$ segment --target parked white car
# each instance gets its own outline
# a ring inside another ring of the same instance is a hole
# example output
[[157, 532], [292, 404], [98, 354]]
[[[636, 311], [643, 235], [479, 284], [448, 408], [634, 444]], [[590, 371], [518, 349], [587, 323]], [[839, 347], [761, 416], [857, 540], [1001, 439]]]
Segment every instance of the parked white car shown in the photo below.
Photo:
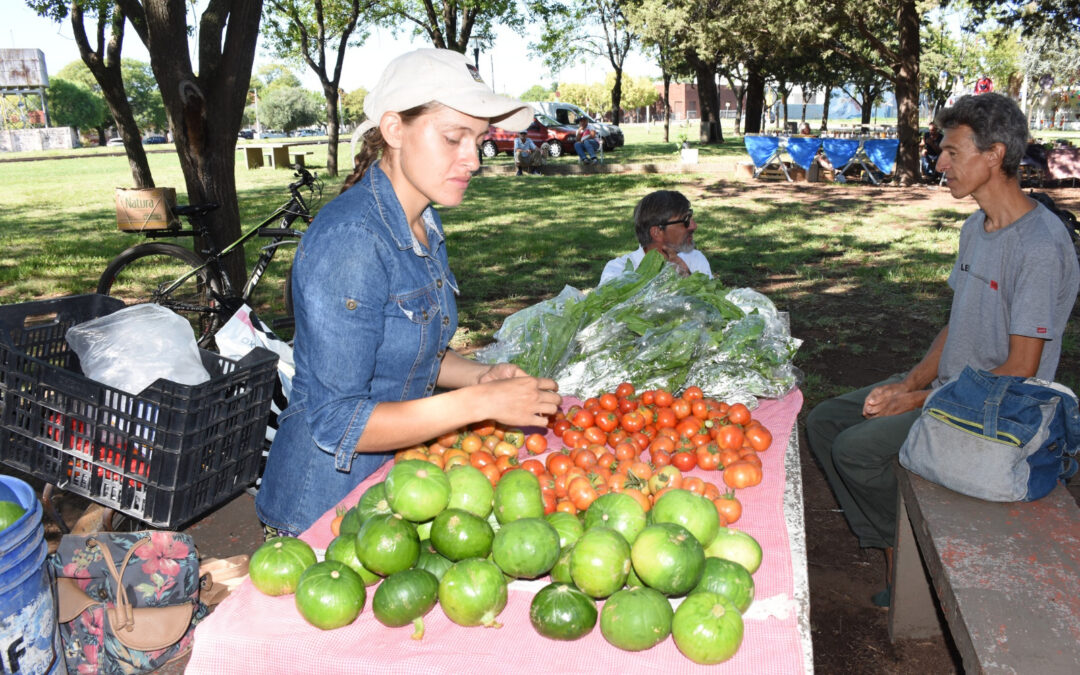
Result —
[[623, 132], [618, 126], [597, 121], [575, 105], [564, 102], [528, 102], [536, 111], [541, 112], [553, 118], [561, 124], [575, 127], [582, 116], [589, 121], [589, 127], [595, 131], [603, 143], [605, 151], [620, 147], [625, 143]]

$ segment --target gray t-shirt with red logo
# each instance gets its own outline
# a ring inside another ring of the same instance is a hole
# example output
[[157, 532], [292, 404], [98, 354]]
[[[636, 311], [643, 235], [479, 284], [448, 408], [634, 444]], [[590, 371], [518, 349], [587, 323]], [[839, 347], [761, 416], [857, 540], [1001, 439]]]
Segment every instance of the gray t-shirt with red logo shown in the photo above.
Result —
[[1060, 356], [1062, 336], [1080, 287], [1080, 266], [1069, 233], [1059, 218], [1039, 203], [1035, 208], [1005, 228], [992, 232], [984, 230], [985, 214], [981, 209], [967, 219], [961, 230], [958, 255], [948, 281], [954, 293], [949, 321], [949, 334], [939, 363], [936, 387], [959, 375], [965, 366], [991, 371], [1005, 362], [1009, 353], [1009, 335], [1046, 339], [1036, 377], [1053, 381]]

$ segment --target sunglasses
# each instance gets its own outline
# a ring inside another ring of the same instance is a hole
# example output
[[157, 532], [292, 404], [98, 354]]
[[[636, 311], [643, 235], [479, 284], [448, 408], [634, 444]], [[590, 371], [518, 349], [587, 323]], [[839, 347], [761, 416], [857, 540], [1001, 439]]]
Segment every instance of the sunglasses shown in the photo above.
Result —
[[683, 217], [667, 221], [658, 225], [659, 227], [664, 228], [673, 225], [682, 225], [687, 228], [689, 228], [693, 217], [693, 211], [691, 208]]

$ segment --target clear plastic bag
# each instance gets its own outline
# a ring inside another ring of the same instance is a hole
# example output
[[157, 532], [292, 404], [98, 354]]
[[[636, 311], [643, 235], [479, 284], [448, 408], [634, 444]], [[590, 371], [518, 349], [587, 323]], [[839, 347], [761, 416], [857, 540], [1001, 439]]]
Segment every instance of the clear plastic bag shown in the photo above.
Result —
[[196, 385], [208, 381], [210, 376], [203, 364], [192, 327], [185, 318], [166, 308], [153, 304], [137, 304], [74, 326], [68, 330], [65, 336], [69, 344], [79, 357], [84, 376], [134, 395], [141, 391], [158, 379], [164, 379], [181, 384]]
[[525, 309], [509, 317], [495, 336], [497, 342], [476, 353], [481, 362], [511, 361], [532, 375], [556, 378], [561, 391], [584, 397], [615, 389], [620, 382], [631, 381], [640, 389], [661, 388], [680, 390], [694, 383], [710, 396], [753, 403], [756, 397], [781, 397], [801, 382], [801, 372], [790, 363], [801, 342], [791, 337], [786, 314], [779, 312], [766, 296], [749, 288], [728, 290], [715, 280], [699, 274], [681, 277], [656, 254], [649, 265], [651, 252], [636, 271], [628, 271], [587, 295], [567, 286], [557, 297]]

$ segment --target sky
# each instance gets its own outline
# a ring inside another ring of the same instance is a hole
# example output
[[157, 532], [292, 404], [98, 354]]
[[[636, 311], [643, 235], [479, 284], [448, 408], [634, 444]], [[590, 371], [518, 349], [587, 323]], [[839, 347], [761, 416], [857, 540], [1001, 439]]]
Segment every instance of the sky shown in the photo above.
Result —
[[[538, 27], [530, 27], [524, 38], [505, 28], [499, 28], [496, 32], [493, 50], [479, 54], [479, 69], [484, 79], [496, 92], [517, 96], [536, 83], [547, 86], [556, 80], [579, 83], [601, 82], [612, 67], [604, 60], [582, 61], [554, 76], [543, 64], [539, 57], [529, 54], [528, 43], [535, 41]], [[0, 0], [0, 4], [6, 6], [5, 17], [6, 29], [0, 35], [0, 48], [42, 49], [49, 74], [53, 75], [69, 63], [80, 58], [73, 38], [70, 23], [66, 20], [58, 24], [39, 16], [21, 0]], [[348, 92], [362, 86], [370, 91], [386, 64], [394, 57], [409, 50], [430, 45], [420, 40], [413, 41], [409, 36], [394, 37], [389, 31], [380, 30], [373, 33], [363, 46], [351, 48], [347, 52], [340, 86]], [[634, 77], [659, 75], [659, 70], [649, 59], [633, 52], [628, 56], [625, 74]], [[125, 32], [123, 57], [149, 62], [149, 56], [138, 37], [129, 27]], [[318, 79], [306, 66], [296, 66], [294, 71], [307, 89], [320, 90]], [[260, 47], [256, 52], [255, 67], [276, 60]]]

